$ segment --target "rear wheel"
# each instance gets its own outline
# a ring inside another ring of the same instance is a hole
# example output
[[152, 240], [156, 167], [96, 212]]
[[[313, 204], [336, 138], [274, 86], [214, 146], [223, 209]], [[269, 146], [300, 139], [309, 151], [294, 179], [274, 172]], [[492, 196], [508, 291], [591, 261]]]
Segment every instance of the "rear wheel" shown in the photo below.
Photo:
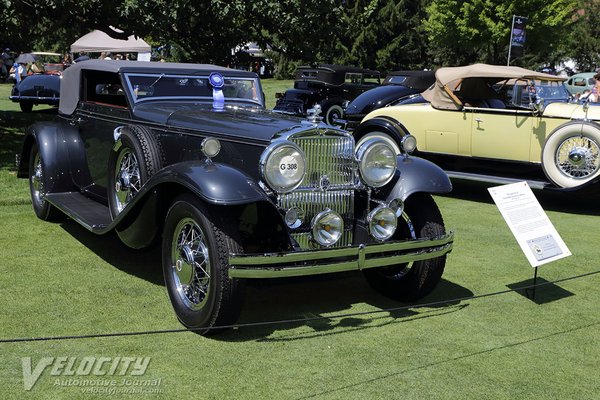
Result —
[[[444, 255], [436, 258], [391, 266], [365, 270], [364, 273], [369, 284], [377, 291], [390, 298], [403, 301], [414, 301], [430, 293], [440, 281], [445, 266], [446, 256]], [[399, 217], [397, 230], [394, 237], [395, 240], [407, 239], [430, 238], [446, 234], [443, 220], [439, 210], [430, 194], [418, 193], [413, 195], [406, 200], [403, 215]]]
[[570, 122], [559, 127], [548, 137], [542, 151], [542, 167], [549, 180], [557, 186], [565, 188], [573, 188], [584, 184], [600, 176], [600, 126], [590, 122]]
[[33, 103], [27, 102], [19, 102], [19, 105], [22, 112], [31, 112], [33, 108]]
[[61, 213], [46, 200], [47, 188], [46, 184], [47, 180], [46, 171], [37, 143], [35, 143], [31, 149], [29, 161], [29, 183], [33, 209], [37, 217], [43, 220], [54, 220], [58, 218]]
[[213, 214], [209, 214], [199, 200], [194, 196], [187, 194], [177, 198], [168, 212], [164, 230], [162, 250], [163, 270], [166, 287], [174, 310], [181, 323], [187, 327], [195, 329], [201, 334], [214, 334], [216, 330], [207, 328], [233, 324], [239, 315], [242, 301], [243, 281], [228, 278], [228, 256], [230, 252], [238, 253], [242, 251], [237, 238], [237, 230], [231, 219], [225, 216], [217, 221]]

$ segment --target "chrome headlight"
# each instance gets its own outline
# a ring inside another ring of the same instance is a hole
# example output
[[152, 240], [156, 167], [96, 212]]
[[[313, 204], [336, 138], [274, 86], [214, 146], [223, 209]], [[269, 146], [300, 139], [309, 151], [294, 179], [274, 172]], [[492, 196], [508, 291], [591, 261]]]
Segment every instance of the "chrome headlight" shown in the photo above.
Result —
[[285, 193], [293, 190], [301, 184], [305, 174], [305, 158], [303, 153], [297, 146], [290, 142], [273, 143], [265, 150], [261, 157], [260, 164], [261, 175], [270, 188], [279, 193]]
[[375, 187], [381, 187], [388, 183], [393, 177], [396, 171], [397, 163], [395, 150], [390, 145], [380, 138], [374, 137], [363, 142], [357, 149], [356, 154], [359, 164], [359, 169], [363, 180], [367, 185]]

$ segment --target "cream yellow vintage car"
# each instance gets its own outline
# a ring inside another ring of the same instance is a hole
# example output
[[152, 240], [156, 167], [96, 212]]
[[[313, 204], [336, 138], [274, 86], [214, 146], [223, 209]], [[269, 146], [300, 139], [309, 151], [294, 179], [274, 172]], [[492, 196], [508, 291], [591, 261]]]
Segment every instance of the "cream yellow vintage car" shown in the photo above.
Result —
[[[401, 105], [382, 108], [369, 113], [363, 120], [362, 129], [367, 129], [369, 120], [374, 122], [389, 118], [400, 122], [402, 131], [416, 138], [416, 153], [442, 166], [450, 177], [501, 183], [507, 183], [515, 179], [528, 180], [533, 187], [566, 190], [582, 189], [594, 185], [600, 178], [600, 105], [567, 103], [565, 99], [557, 102], [552, 96], [564, 90], [563, 78], [516, 67], [477, 64], [469, 66], [441, 68], [436, 70], [436, 83], [422, 94], [428, 103]], [[380, 136], [397, 146], [403, 138], [391, 137], [382, 130], [378, 133], [371, 130], [369, 134], [354, 132], [359, 142], [371, 136]]]

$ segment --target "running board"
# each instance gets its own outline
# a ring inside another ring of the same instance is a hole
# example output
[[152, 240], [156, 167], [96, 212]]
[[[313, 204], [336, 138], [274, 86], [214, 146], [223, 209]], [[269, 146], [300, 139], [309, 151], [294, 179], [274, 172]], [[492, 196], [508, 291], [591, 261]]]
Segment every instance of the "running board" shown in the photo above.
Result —
[[451, 171], [445, 171], [451, 179], [457, 179], [474, 181], [483, 182], [502, 185], [506, 184], [510, 184], [519, 182], [526, 181], [531, 188], [536, 189], [544, 189], [551, 185], [548, 182], [542, 181], [521, 179], [504, 177], [499, 176], [470, 173]]
[[46, 195], [46, 200], [58, 209], [90, 231], [97, 234], [104, 233], [112, 222], [110, 212], [108, 207], [81, 194], [76, 192], [67, 192], [65, 193], [55, 193]]

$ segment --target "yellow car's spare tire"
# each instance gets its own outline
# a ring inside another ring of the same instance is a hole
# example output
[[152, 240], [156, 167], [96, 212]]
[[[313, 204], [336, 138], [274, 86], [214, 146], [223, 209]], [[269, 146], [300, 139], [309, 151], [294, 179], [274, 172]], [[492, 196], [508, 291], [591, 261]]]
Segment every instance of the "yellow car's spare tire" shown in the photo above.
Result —
[[573, 121], [560, 126], [551, 133], [542, 149], [542, 165], [544, 172], [549, 180], [556, 185], [563, 188], [574, 188], [582, 185], [600, 176], [600, 126], [591, 122]]

